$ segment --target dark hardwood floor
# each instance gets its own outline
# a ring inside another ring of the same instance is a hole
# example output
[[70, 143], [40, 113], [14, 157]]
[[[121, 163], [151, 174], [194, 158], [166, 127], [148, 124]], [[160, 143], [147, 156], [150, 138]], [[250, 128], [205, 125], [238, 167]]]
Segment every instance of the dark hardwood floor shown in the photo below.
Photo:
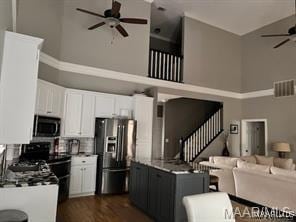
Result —
[[58, 210], [57, 222], [152, 222], [152, 220], [139, 210], [132, 205], [129, 200], [127, 195], [109, 195], [101, 197], [97, 196], [74, 198], [70, 199], [64, 202], [59, 205]]

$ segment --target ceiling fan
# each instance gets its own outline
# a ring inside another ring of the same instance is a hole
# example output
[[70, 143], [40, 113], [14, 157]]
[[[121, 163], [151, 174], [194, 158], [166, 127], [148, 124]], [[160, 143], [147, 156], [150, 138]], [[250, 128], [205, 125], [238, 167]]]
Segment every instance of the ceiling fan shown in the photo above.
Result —
[[278, 48], [283, 45], [290, 41], [296, 42], [296, 0], [295, 1], [295, 25], [288, 30], [288, 33], [284, 34], [273, 34], [265, 35], [261, 35], [261, 37], [289, 37], [272, 48]]
[[121, 18], [120, 9], [121, 9], [121, 5], [118, 1], [112, 0], [112, 8], [110, 9], [105, 10], [104, 15], [103, 15], [80, 8], [77, 8], [78, 11], [82, 12], [98, 17], [103, 18], [104, 20], [88, 28], [88, 30], [93, 30], [102, 26], [106, 24], [107, 25], [112, 28], [116, 28], [123, 37], [128, 37], [128, 34], [121, 24], [121, 23], [142, 24], [146, 24], [149, 22], [145, 19], [133, 18]]

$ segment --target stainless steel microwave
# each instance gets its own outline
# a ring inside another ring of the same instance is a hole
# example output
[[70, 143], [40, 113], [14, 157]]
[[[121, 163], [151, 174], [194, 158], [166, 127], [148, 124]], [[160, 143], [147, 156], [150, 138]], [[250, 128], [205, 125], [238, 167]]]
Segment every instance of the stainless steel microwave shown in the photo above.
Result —
[[34, 132], [33, 136], [36, 137], [56, 137], [60, 136], [60, 126], [61, 121], [59, 118], [55, 118], [42, 116], [35, 115], [34, 122]]

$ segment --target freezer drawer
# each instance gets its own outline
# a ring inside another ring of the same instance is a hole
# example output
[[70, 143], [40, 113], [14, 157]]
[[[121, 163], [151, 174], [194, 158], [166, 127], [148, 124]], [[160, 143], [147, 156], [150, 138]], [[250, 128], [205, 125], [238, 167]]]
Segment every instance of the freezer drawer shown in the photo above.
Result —
[[102, 176], [102, 182], [101, 193], [104, 194], [119, 194], [127, 192], [128, 190], [129, 169], [103, 169]]

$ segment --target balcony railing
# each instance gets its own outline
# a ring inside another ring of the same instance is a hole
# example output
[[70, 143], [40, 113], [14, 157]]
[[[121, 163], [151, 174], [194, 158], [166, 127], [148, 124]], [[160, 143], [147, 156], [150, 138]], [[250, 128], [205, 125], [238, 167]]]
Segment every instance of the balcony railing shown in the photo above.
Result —
[[182, 83], [183, 82], [182, 69], [182, 60], [183, 60], [182, 56], [175, 55], [157, 50], [151, 49], [150, 48], [149, 61], [149, 73], [148, 77], [158, 79], [176, 82]]

